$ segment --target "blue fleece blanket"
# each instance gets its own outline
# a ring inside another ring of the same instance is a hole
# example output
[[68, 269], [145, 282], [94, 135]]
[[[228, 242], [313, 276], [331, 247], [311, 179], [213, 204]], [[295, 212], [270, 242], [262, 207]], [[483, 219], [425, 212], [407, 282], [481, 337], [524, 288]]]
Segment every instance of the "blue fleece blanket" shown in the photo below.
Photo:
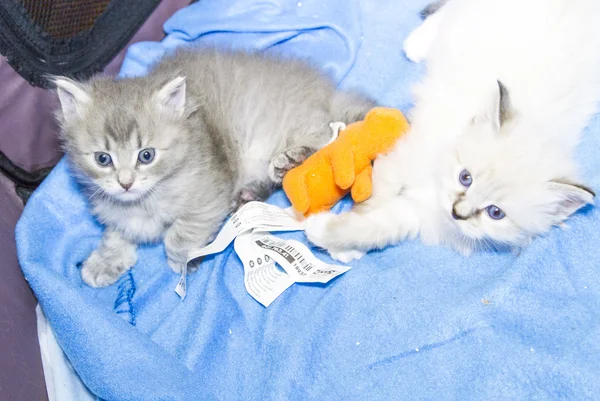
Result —
[[[80, 280], [79, 265], [99, 242], [102, 229], [91, 217], [85, 200], [69, 175], [63, 160], [31, 198], [16, 231], [21, 265], [68, 358], [87, 386], [101, 398], [111, 400], [343, 400], [438, 399], [582, 399], [600, 397], [600, 211], [591, 207], [573, 218], [567, 231], [556, 230], [535, 242], [519, 257], [485, 252], [466, 259], [445, 248], [426, 247], [414, 241], [369, 254], [344, 275], [325, 285], [294, 285], [266, 309], [249, 296], [244, 287], [242, 265], [230, 246], [221, 254], [207, 258], [199, 271], [188, 276], [188, 295], [183, 303], [173, 291], [178, 278], [167, 266], [162, 246], [141, 247], [137, 265], [116, 284], [104, 289], [90, 289]], [[203, 0], [178, 12], [165, 25], [168, 35], [161, 43], [144, 43], [131, 46], [121, 74], [140, 75], [168, 49], [190, 43], [235, 48], [256, 49], [306, 57], [320, 65], [343, 86], [363, 89], [384, 104], [406, 110], [410, 107], [410, 83], [419, 78], [422, 68], [405, 60], [400, 46], [407, 33], [419, 23], [418, 12], [427, 0], [398, 1], [342, 0]], [[600, 118], [591, 125], [579, 154], [591, 186], [600, 190], [600, 160], [595, 153], [600, 146]], [[276, 204], [287, 205], [280, 192], [270, 200]], [[304, 240], [302, 232], [285, 235]]]

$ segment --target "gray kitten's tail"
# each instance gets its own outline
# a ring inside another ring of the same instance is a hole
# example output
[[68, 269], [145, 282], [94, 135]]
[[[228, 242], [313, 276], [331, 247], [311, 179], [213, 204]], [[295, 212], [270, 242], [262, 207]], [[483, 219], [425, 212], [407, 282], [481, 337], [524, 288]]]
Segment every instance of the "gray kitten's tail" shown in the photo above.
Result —
[[422, 19], [425, 19], [440, 10], [449, 0], [440, 0], [430, 4], [423, 9], [420, 14]]
[[375, 101], [363, 95], [351, 92], [336, 92], [332, 98], [330, 112], [332, 121], [341, 121], [347, 124], [362, 120], [371, 109], [376, 106]]

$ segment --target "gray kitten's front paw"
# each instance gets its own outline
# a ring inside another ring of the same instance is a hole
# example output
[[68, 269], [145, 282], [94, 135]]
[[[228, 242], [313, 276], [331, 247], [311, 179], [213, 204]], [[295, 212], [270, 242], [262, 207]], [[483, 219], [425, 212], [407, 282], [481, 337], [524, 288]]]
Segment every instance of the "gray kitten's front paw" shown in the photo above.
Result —
[[173, 245], [173, 243], [177, 243], [176, 241], [172, 241], [172, 237], [168, 235], [165, 239], [165, 250], [167, 257], [167, 262], [170, 268], [177, 274], [182, 274], [183, 268], [187, 268], [188, 272], [192, 272], [196, 270], [197, 266], [191, 263], [188, 267], [187, 261], [187, 257], [189, 248], [180, 248]]
[[177, 274], [181, 274], [183, 270], [184, 266], [186, 266], [185, 261], [185, 259], [176, 258], [167, 257], [167, 262], [170, 268]]
[[167, 262], [170, 268], [177, 274], [181, 274], [184, 266], [187, 268], [188, 273], [192, 273], [196, 271], [200, 267], [200, 263], [203, 258], [197, 258], [199, 259], [190, 262], [190, 264], [186, 263], [186, 258], [180, 259], [182, 258], [172, 258], [168, 257]]
[[315, 152], [315, 149], [304, 146], [286, 150], [273, 158], [270, 163], [268, 169], [268, 173], [269, 177], [274, 183], [279, 184], [282, 182], [283, 178], [287, 172], [304, 162], [311, 154]]
[[136, 263], [137, 259], [135, 248], [130, 249], [124, 249], [119, 253], [112, 252], [105, 254], [100, 250], [94, 250], [83, 264], [81, 271], [82, 280], [88, 285], [95, 288], [108, 286], [114, 283], [128, 270]]

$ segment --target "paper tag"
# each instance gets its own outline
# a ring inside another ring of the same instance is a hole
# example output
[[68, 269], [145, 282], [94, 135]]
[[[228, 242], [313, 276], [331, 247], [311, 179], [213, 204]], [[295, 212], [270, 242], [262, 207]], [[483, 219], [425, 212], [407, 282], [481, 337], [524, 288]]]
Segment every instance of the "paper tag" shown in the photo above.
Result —
[[292, 231], [304, 229], [304, 221], [297, 217], [291, 208], [286, 209], [282, 209], [276, 206], [260, 202], [249, 202], [232, 215], [231, 217], [225, 224], [213, 242], [207, 246], [203, 248], [191, 250], [188, 254], [188, 263], [196, 258], [207, 255], [222, 252], [232, 241], [239, 234], [257, 227], [260, 227], [266, 231]]
[[275, 265], [275, 261], [252, 243], [252, 232], [246, 232], [241, 234], [235, 239], [234, 248], [244, 267], [244, 283], [248, 293], [261, 304], [267, 307], [288, 288], [295, 282], [286, 273], [279, 270]]
[[187, 266], [183, 266], [185, 267], [182, 267], [182, 272], [180, 278], [176, 287], [175, 292], [178, 294], [182, 301], [185, 299], [187, 291]]
[[[263, 231], [290, 231], [303, 230], [305, 222], [303, 217], [296, 214], [291, 207], [287, 209], [282, 209], [276, 206], [261, 202], [250, 202], [238, 210], [224, 225], [213, 242], [203, 248], [195, 249], [188, 252], [187, 261], [188, 264], [195, 259], [203, 256], [222, 252], [239, 234], [246, 232], [258, 227]], [[183, 269], [175, 291], [183, 301], [186, 294], [186, 279], [187, 269]]]
[[[295, 231], [304, 229], [305, 222], [303, 216], [299, 216], [290, 208], [286, 209], [260, 202], [250, 202], [238, 210], [225, 224], [213, 242], [202, 248], [191, 250], [188, 254], [188, 262], [203, 256], [221, 252], [235, 239], [234, 248], [244, 266], [244, 283], [249, 294], [266, 307], [295, 282], [314, 282], [325, 283], [349, 270], [350, 266], [331, 265], [318, 260], [304, 244], [294, 240], [282, 240], [266, 233], [272, 231]], [[183, 300], [186, 295], [186, 281], [187, 269], [184, 267], [175, 291]], [[279, 264], [285, 272], [278, 269], [275, 263]]]
[[284, 240], [265, 233], [254, 235], [253, 242], [267, 254], [274, 259], [290, 276], [296, 282], [313, 282], [326, 283], [349, 270], [351, 266], [331, 265], [323, 262], [316, 258], [306, 246], [298, 241], [292, 240]]
[[304, 228], [304, 220], [297, 217], [292, 208], [284, 209], [277, 206], [261, 202], [252, 201], [245, 205], [231, 216], [231, 220], [237, 230], [244, 231], [255, 227], [262, 226], [277, 227], [300, 230]]

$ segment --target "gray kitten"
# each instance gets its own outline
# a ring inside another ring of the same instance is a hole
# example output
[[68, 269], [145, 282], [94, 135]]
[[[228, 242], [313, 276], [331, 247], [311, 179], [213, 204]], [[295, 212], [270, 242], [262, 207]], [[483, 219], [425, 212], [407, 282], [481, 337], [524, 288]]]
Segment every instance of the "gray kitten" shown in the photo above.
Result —
[[55, 79], [61, 106], [57, 116], [62, 128], [62, 138], [71, 169], [88, 193], [93, 215], [106, 227], [101, 243], [82, 265], [82, 279], [92, 287], [109, 286], [137, 262], [136, 244], [163, 241], [170, 266], [177, 274], [184, 268], [188, 250], [206, 245], [214, 236], [227, 215], [245, 202], [266, 199], [281, 182], [284, 174], [330, 140], [332, 134], [328, 124], [333, 121], [353, 122], [362, 118], [374, 104], [362, 96], [338, 91], [327, 78], [300, 61], [278, 59], [256, 54], [200, 50], [181, 50], [159, 62], [147, 77], [116, 79], [98, 77], [83, 83], [60, 77]]

